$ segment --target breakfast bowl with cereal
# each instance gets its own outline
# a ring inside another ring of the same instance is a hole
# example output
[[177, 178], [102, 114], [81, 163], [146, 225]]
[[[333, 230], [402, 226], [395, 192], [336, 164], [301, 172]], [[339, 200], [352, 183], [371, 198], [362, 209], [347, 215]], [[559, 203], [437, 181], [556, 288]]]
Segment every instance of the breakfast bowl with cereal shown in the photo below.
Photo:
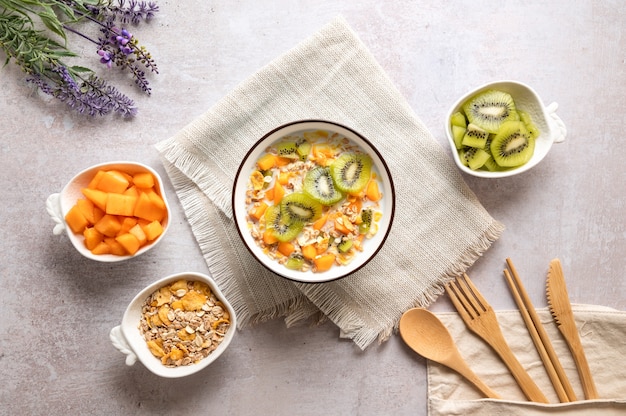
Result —
[[172, 275], [155, 282], [144, 289], [131, 301], [124, 314], [120, 325], [113, 328], [110, 333], [111, 342], [121, 352], [126, 355], [126, 364], [132, 366], [138, 360], [149, 370], [156, 375], [167, 378], [178, 378], [193, 374], [203, 369], [216, 360], [228, 347], [234, 336], [237, 326], [235, 311], [213, 279], [206, 275], [199, 273], [186, 272]]
[[382, 247], [390, 231], [394, 214], [395, 196], [392, 178], [386, 162], [371, 142], [351, 128], [333, 122], [317, 120], [305, 120], [282, 125], [263, 136], [248, 152], [240, 166], [235, 179], [232, 196], [233, 215], [240, 237], [253, 257], [269, 270], [290, 280], [308, 283], [322, 283], [348, 276], [372, 260]]

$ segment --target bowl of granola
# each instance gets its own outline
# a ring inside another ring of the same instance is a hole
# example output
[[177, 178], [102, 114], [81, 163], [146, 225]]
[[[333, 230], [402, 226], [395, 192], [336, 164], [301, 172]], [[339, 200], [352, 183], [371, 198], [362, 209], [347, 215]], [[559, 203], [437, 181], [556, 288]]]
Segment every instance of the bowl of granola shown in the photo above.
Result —
[[133, 366], [138, 359], [148, 370], [161, 377], [172, 378], [184, 377], [202, 370], [218, 358], [228, 347], [236, 331], [236, 316], [234, 310], [213, 279], [206, 275], [199, 273], [186, 272], [168, 276], [155, 282], [144, 289], [131, 301], [124, 314], [120, 325], [113, 328], [110, 333], [110, 340], [119, 351], [126, 355], [126, 365]]
[[250, 149], [240, 165], [234, 183], [232, 198], [233, 217], [241, 239], [253, 257], [269, 270], [290, 280], [308, 283], [322, 283], [345, 277], [367, 264], [380, 250], [389, 234], [394, 215], [395, 195], [391, 174], [381, 154], [369, 140], [351, 128], [333, 122], [317, 120], [305, 120], [285, 124], [267, 133]]

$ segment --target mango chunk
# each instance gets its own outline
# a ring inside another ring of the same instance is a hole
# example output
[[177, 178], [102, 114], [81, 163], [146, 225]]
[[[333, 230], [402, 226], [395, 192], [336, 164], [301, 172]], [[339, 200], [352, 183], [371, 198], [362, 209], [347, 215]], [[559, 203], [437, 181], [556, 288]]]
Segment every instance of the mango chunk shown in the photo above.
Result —
[[106, 211], [106, 206], [108, 195], [106, 192], [100, 190], [88, 188], [81, 189], [82, 194], [96, 206], [103, 211]]
[[83, 235], [85, 239], [84, 241], [86, 248], [92, 251], [104, 240], [104, 235], [94, 228], [93, 227], [89, 227], [84, 230]]
[[134, 210], [133, 215], [139, 218], [145, 219], [151, 221], [157, 220], [158, 221], [162, 221], [166, 214], [166, 210], [158, 205], [154, 200], [150, 198], [147, 193], [141, 193], [137, 200]]
[[110, 193], [107, 199], [105, 212], [108, 214], [113, 215], [132, 216], [134, 212], [135, 206], [137, 201], [137, 197], [129, 195]]
[[119, 219], [113, 215], [105, 214], [93, 227], [102, 234], [108, 237], [115, 237], [119, 232], [121, 228], [121, 223]]
[[82, 233], [89, 224], [88, 220], [85, 217], [82, 213], [80, 209], [77, 205], [74, 205], [68, 212], [65, 217], [66, 222], [70, 228], [74, 233]]
[[147, 224], [142, 227], [148, 241], [152, 241], [159, 237], [163, 232], [163, 227], [161, 223], [161, 222], [155, 220]]
[[133, 184], [140, 188], [152, 188], [155, 186], [155, 182], [154, 178], [152, 174], [148, 172], [142, 172], [134, 175], [132, 180]]
[[127, 176], [120, 172], [115, 170], [111, 170], [105, 172], [100, 179], [96, 187], [96, 189], [100, 190], [104, 192], [115, 193], [123, 193], [127, 189], [130, 184], [130, 182]]
[[118, 236], [114, 239], [130, 254], [135, 254], [139, 249], [141, 245], [138, 239], [134, 235], [129, 232]]

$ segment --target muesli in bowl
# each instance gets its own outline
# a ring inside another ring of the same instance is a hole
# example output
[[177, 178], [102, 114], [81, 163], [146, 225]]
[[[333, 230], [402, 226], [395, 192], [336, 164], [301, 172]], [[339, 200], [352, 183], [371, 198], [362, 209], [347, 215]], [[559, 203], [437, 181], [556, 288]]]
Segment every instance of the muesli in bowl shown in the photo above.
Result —
[[283, 277], [302, 282], [323, 282], [346, 276], [366, 264], [379, 250], [388, 234], [394, 213], [394, 194], [392, 181], [387, 166], [378, 152], [369, 141], [347, 127], [324, 121], [302, 121], [283, 126], [267, 134], [252, 149], [244, 160], [238, 172], [233, 193], [233, 210], [239, 233], [249, 250], [263, 265]]

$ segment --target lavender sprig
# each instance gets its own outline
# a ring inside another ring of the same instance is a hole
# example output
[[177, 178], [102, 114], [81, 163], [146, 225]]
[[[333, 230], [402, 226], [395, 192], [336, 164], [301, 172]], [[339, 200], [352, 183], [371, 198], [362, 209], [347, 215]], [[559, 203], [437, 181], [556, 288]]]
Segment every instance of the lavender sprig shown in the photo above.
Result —
[[[100, 62], [110, 68], [113, 64], [130, 73], [140, 89], [149, 95], [151, 91], [145, 70], [158, 74], [157, 65], [149, 53], [127, 29], [119, 26], [151, 20], [158, 9], [157, 3], [133, 0], [118, 0], [115, 6], [111, 0], [100, 0], [96, 2], [89, 0], [0, 0], [0, 46], [7, 54], [6, 64], [12, 59], [29, 75], [27, 80], [43, 92], [63, 102], [81, 114], [104, 115], [114, 112], [126, 116], [133, 116], [138, 112], [133, 100], [120, 92], [89, 68], [65, 65], [62, 60], [66, 57], [77, 56], [67, 46], [54, 40], [54, 36], [59, 36], [67, 43], [69, 33], [75, 34], [95, 44], [95, 55]], [[95, 39], [72, 26], [79, 20], [86, 20], [95, 24], [103, 36]], [[39, 17], [47, 30], [35, 29], [36, 25], [33, 19]]]

